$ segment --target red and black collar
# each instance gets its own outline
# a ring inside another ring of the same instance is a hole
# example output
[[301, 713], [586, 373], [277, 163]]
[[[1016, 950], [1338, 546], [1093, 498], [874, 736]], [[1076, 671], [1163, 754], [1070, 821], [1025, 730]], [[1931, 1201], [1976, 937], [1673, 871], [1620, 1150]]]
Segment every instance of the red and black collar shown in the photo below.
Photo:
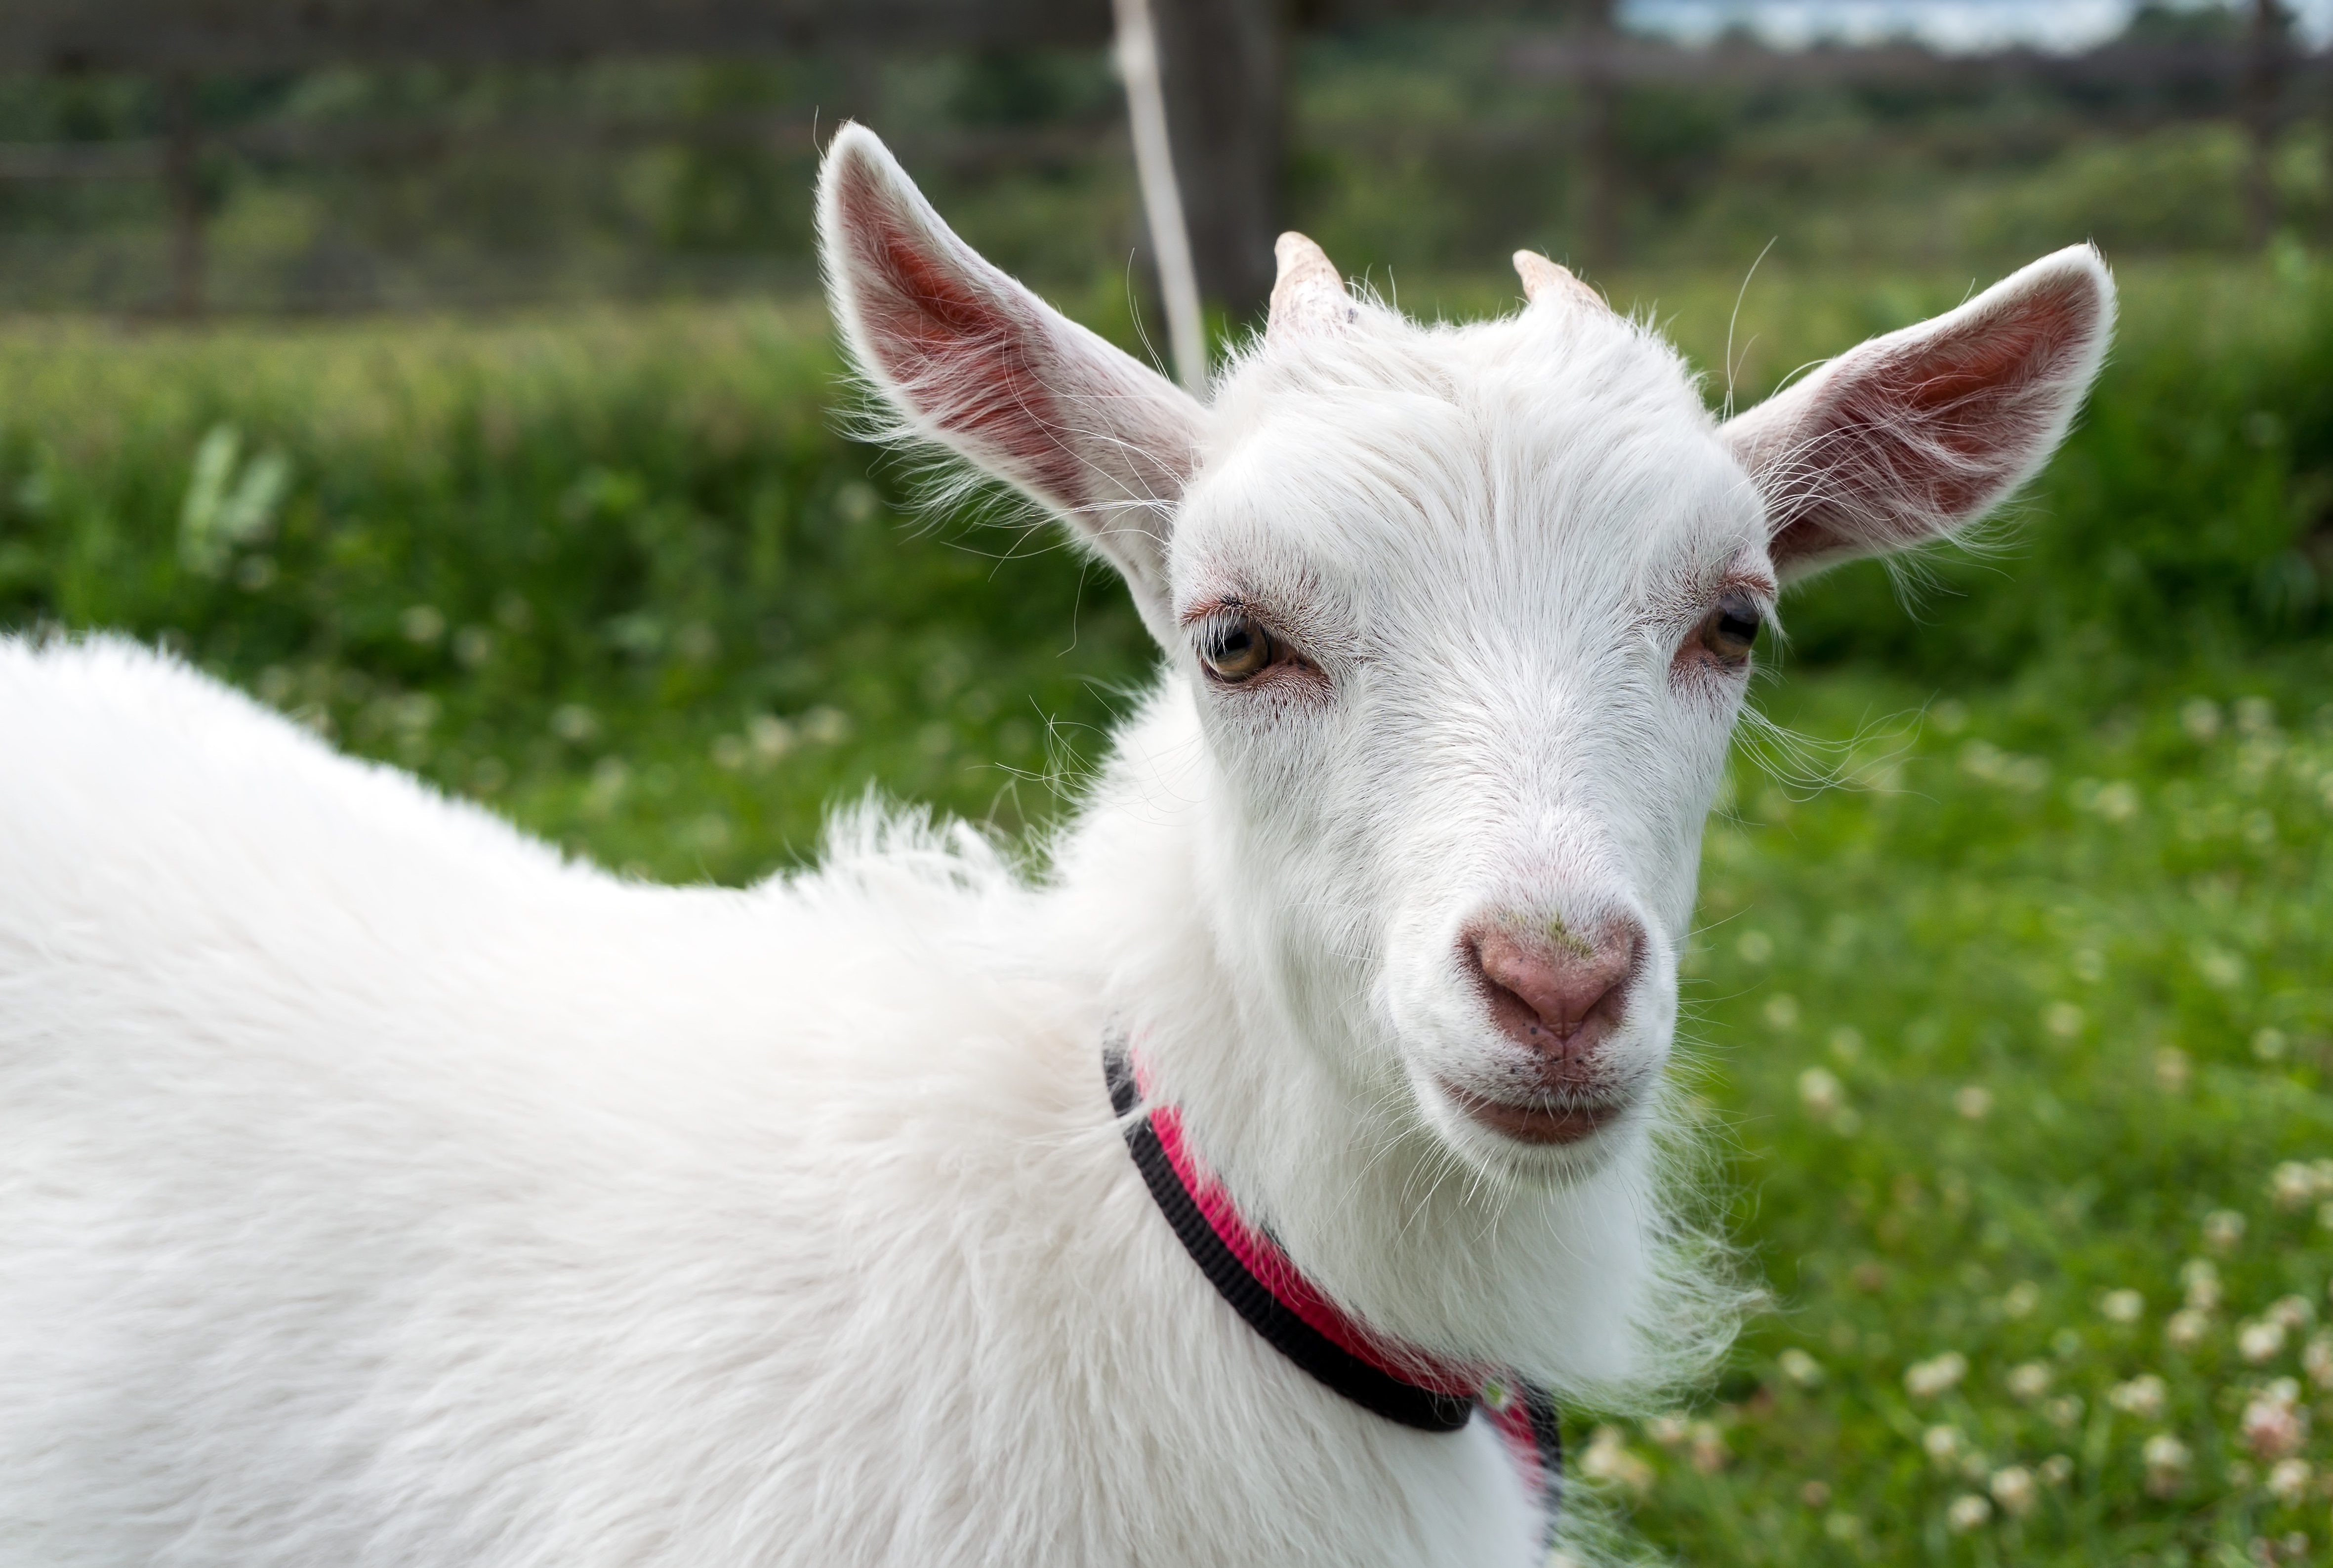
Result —
[[1530, 1488], [1552, 1521], [1561, 1484], [1561, 1440], [1556, 1408], [1547, 1391], [1519, 1377], [1456, 1363], [1387, 1342], [1362, 1326], [1311, 1285], [1269, 1235], [1245, 1223], [1223, 1187], [1200, 1169], [1187, 1147], [1176, 1106], [1144, 1106], [1138, 1070], [1123, 1038], [1105, 1043], [1104, 1065], [1109, 1093], [1133, 1158], [1158, 1207], [1205, 1276], [1253, 1330], [1320, 1383], [1382, 1418], [1421, 1430], [1448, 1434], [1466, 1427], [1478, 1408], [1498, 1428]]

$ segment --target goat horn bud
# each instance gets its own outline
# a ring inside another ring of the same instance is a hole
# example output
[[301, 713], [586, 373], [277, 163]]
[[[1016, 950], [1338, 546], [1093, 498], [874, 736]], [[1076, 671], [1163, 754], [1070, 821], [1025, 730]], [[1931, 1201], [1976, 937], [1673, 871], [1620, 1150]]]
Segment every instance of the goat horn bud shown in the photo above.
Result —
[[1608, 313], [1610, 307], [1604, 298], [1565, 267], [1537, 253], [1525, 250], [1515, 252], [1512, 262], [1521, 279], [1527, 301], [1535, 305], [1561, 306], [1591, 306]]
[[1297, 333], [1338, 329], [1358, 320], [1359, 310], [1334, 266], [1320, 246], [1305, 236], [1292, 231], [1282, 234], [1276, 244], [1277, 276], [1270, 302], [1267, 337], [1282, 338]]

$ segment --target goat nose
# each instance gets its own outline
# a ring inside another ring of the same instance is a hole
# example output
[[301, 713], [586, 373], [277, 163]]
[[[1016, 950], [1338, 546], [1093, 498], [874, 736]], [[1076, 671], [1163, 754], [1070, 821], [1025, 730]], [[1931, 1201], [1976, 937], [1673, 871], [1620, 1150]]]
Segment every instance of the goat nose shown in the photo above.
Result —
[[1585, 1057], [1620, 1022], [1642, 941], [1642, 931], [1632, 920], [1611, 923], [1593, 943], [1576, 937], [1559, 922], [1498, 919], [1475, 925], [1463, 937], [1464, 954], [1485, 995], [1494, 1020], [1504, 1034], [1535, 1053], [1552, 1058]]

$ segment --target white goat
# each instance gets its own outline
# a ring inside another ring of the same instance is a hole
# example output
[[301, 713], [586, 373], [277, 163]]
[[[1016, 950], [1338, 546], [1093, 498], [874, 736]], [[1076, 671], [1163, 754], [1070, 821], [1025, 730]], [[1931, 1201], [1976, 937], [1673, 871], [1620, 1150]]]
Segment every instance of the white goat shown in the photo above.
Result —
[[[1202, 405], [1044, 306], [958, 242], [864, 129], [834, 139], [819, 197], [829, 284], [850, 349], [900, 423], [1022, 490], [1120, 570], [1165, 653], [1164, 673], [1044, 878], [1026, 880], [970, 830], [846, 817], [821, 869], [741, 892], [620, 882], [389, 770], [355, 762], [183, 666], [110, 640], [0, 643], [0, 1564], [484, 1565], [1527, 1563], [1542, 1550], [1541, 1494], [1512, 1380], [1602, 1399], [1670, 1375], [1726, 1334], [1725, 1293], [1697, 1286], [1695, 1239], [1665, 1214], [1656, 1150], [1699, 835], [1780, 582], [1839, 557], [1921, 544], [1974, 522], [2052, 450], [2107, 343], [2112, 285], [2089, 248], [2054, 255], [1937, 321], [1867, 343], [1739, 419], [1714, 421], [1672, 351], [1541, 257], [1518, 257], [1531, 304], [1507, 320], [1428, 329], [1349, 293], [1311, 242], [1286, 236], [1269, 328]], [[1130, 1045], [1151, 1115], [1114, 1117], [1100, 1063], [1106, 1040]]]

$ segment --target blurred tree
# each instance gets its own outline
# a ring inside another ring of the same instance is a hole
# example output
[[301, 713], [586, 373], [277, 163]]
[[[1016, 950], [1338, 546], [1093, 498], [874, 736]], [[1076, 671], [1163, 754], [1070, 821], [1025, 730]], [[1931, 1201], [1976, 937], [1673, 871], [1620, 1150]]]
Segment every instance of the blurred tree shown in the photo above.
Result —
[[2213, 5], [2203, 6], [2170, 5], [2164, 0], [2148, 0], [2136, 9], [2123, 36], [2131, 43], [2164, 45], [2232, 43], [2242, 34], [2243, 21], [2232, 9]]

